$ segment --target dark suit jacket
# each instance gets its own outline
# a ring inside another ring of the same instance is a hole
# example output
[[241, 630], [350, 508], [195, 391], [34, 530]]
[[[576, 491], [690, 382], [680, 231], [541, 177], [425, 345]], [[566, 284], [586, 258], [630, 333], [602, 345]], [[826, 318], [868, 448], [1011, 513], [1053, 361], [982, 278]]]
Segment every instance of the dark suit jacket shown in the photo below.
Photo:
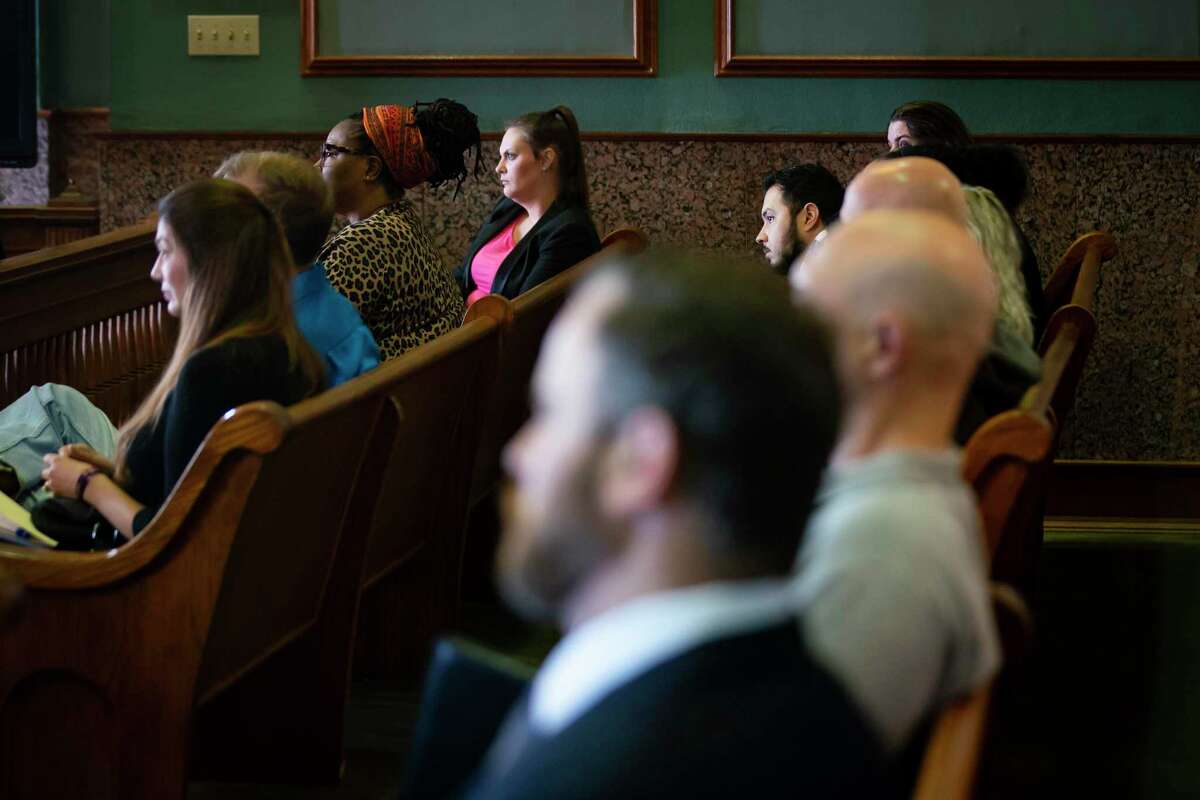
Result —
[[533, 671], [482, 647], [460, 639], [443, 639], [436, 644], [424, 682], [420, 713], [415, 728], [401, 798], [442, 798], [451, 796], [482, 761], [506, 716], [528, 687]]
[[[521, 240], [499, 267], [490, 292], [512, 299], [600, 250], [601, 241], [586, 209], [555, 202]], [[455, 274], [465, 297], [477, 287], [470, 273], [472, 260], [482, 247], [525, 211], [509, 198], [501, 198], [475, 237], [464, 260]]]
[[470, 798], [800, 797], [857, 797], [878, 795], [881, 758], [877, 742], [841, 687], [810, 659], [795, 621], [707, 643], [668, 661], [612, 692], [554, 737], [533, 737], [509, 768], [500, 775], [489, 773], [487, 762], [469, 781], [461, 795]]

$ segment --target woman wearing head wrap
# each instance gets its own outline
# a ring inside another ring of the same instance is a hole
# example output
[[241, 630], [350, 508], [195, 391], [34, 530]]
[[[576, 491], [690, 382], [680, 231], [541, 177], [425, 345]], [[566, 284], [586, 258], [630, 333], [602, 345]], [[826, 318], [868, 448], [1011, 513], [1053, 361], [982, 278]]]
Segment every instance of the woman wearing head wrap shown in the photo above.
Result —
[[451, 275], [445, 270], [412, 204], [404, 199], [404, 191], [424, 183], [436, 186], [450, 179], [462, 183], [468, 173], [463, 153], [474, 147], [478, 170], [480, 142], [476, 116], [462, 105], [444, 98], [433, 103], [408, 106], [387, 105], [368, 107], [337, 124], [328, 134], [317, 163], [332, 193], [336, 212], [346, 216], [350, 224], [330, 238], [318, 255], [332, 285], [355, 305], [376, 339], [383, 359], [391, 359], [457, 326], [463, 313], [463, 301]]
[[559, 106], [547, 111], [528, 113], [510, 122], [501, 141], [497, 173], [504, 193], [475, 238], [455, 275], [469, 304], [491, 292], [511, 299], [598, 251], [602, 245], [589, 214], [587, 178], [577, 122], [569, 107]]

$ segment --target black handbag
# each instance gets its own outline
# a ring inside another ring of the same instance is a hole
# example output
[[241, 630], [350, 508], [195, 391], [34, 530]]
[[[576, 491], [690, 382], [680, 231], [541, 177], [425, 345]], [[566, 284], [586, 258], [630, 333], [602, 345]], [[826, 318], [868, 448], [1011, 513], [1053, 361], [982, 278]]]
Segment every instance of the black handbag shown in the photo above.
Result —
[[73, 499], [60, 497], [49, 497], [38, 502], [31, 511], [31, 522], [43, 533], [58, 542], [57, 549], [75, 551], [103, 551], [117, 547], [121, 542], [120, 535], [112, 525], [89, 504]]

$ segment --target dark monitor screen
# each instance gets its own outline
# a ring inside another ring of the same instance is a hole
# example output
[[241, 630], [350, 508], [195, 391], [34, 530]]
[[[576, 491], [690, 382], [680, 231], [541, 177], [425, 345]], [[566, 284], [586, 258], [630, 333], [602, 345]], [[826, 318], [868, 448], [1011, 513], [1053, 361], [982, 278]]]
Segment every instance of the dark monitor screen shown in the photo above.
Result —
[[35, 19], [35, 0], [0, 0], [0, 99], [0, 167], [29, 167], [37, 164], [36, 32]]

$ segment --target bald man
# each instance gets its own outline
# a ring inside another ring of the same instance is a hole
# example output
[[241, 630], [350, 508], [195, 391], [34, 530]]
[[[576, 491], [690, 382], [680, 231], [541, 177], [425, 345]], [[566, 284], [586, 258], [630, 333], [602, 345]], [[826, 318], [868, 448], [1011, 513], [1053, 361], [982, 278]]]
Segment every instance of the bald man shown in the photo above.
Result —
[[845, 222], [868, 210], [891, 209], [926, 210], [947, 215], [963, 226], [967, 225], [969, 213], [960, 181], [947, 167], [934, 159], [923, 157], [909, 157], [890, 160], [875, 161], [862, 170], [848, 185], [840, 216]]
[[[868, 211], [885, 209], [920, 210], [940, 214], [965, 227], [968, 223], [969, 211], [961, 183], [949, 168], [934, 159], [918, 156], [872, 162], [848, 184], [840, 217], [847, 222]], [[997, 326], [991, 333], [991, 340], [960, 406], [961, 410], [955, 424], [954, 440], [964, 445], [972, 433], [990, 417], [1016, 406], [1028, 388], [1039, 379], [1041, 370], [1040, 359], [1030, 345], [1005, 327]]]
[[802, 624], [815, 657], [838, 677], [870, 721], [888, 753], [899, 754], [919, 724], [947, 700], [967, 693], [989, 679], [998, 667], [999, 651], [989, 604], [983, 540], [974, 496], [960, 476], [960, 455], [951, 437], [961, 401], [991, 334], [996, 313], [996, 290], [983, 252], [966, 230], [943, 213], [928, 211], [863, 211], [833, 230], [791, 275], [799, 298], [817, 308], [832, 326], [843, 399], [843, 426], [798, 557], [796, 581]]

